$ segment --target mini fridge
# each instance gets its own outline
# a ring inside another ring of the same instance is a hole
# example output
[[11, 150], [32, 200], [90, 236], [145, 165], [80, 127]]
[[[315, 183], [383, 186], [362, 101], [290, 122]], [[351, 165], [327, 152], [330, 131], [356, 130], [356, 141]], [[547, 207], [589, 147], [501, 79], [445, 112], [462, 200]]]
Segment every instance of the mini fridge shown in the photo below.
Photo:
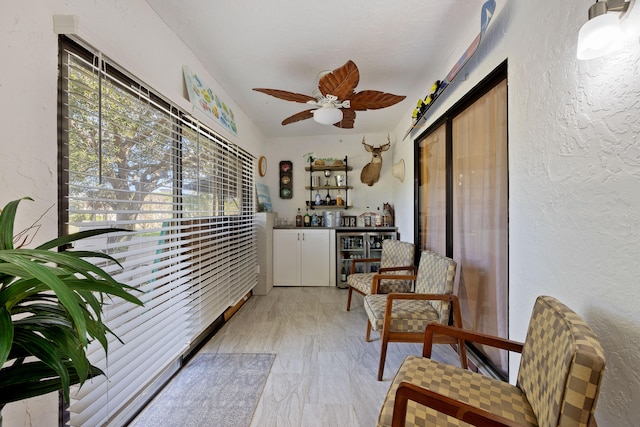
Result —
[[[375, 258], [380, 258], [382, 251], [382, 241], [388, 239], [397, 239], [397, 231], [385, 231], [372, 229], [372, 231], [336, 231], [336, 285], [340, 288], [348, 288], [347, 280], [351, 270], [351, 265], [354, 259]], [[356, 273], [375, 272], [379, 269], [379, 262], [368, 262], [366, 263], [356, 263]]]

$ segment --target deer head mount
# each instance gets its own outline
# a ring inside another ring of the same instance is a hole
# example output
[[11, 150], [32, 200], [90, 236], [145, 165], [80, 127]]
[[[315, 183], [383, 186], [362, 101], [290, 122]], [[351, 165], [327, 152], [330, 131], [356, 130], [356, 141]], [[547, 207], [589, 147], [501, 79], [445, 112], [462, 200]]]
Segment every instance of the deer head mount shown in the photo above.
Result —
[[390, 148], [391, 144], [388, 134], [387, 138], [389, 143], [376, 147], [366, 144], [364, 136], [362, 142], [367, 152], [372, 153], [372, 159], [363, 169], [360, 176], [361, 182], [370, 186], [378, 182], [382, 165], [382, 152], [386, 151]]

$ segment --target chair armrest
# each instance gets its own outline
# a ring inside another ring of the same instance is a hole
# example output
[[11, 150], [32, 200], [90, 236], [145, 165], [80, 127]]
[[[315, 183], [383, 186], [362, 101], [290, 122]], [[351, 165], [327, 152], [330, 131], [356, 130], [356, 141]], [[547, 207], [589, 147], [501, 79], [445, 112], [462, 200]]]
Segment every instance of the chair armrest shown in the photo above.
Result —
[[350, 274], [355, 274], [355, 267], [356, 263], [371, 262], [380, 262], [382, 258], [355, 258], [351, 259], [351, 265]]
[[412, 265], [407, 266], [384, 267], [379, 268], [378, 273], [384, 273], [392, 271], [409, 271], [412, 273], [406, 273], [409, 274], [417, 275], [417, 267], [413, 265]]
[[372, 281], [371, 294], [377, 294], [378, 292], [380, 281], [385, 280], [408, 280], [415, 281], [417, 277], [416, 275], [412, 275], [408, 274], [407, 275], [389, 274], [380, 274], [378, 273], [373, 276]]
[[468, 341], [489, 346], [514, 352], [521, 353], [523, 348], [523, 343], [495, 336], [480, 333], [452, 326], [447, 326], [440, 324], [432, 323], [427, 326], [425, 330], [425, 334], [423, 350], [423, 357], [431, 357], [431, 352], [434, 334], [443, 335], [455, 338], [459, 340]]
[[[452, 294], [435, 294], [413, 293], [389, 293], [387, 296], [387, 302], [385, 308], [385, 319], [391, 317], [393, 302], [393, 300], [434, 300], [447, 301], [453, 303], [454, 317], [459, 315], [459, 305], [457, 296]], [[457, 325], [461, 325], [461, 319], [455, 318], [454, 320]], [[399, 275], [395, 277], [403, 277]]]
[[[427, 300], [434, 300], [451, 301], [457, 297], [451, 294], [435, 294], [413, 293], [389, 293], [388, 296], [388, 300], [399, 299]], [[398, 275], [394, 277], [404, 277], [399, 275]], [[385, 276], [385, 280], [386, 278], [389, 276]]]
[[396, 392], [392, 421], [392, 427], [404, 427], [405, 425], [408, 400], [411, 400], [445, 414], [473, 425], [482, 426], [524, 427], [523, 425], [464, 403], [438, 393], [407, 382], [401, 382]]

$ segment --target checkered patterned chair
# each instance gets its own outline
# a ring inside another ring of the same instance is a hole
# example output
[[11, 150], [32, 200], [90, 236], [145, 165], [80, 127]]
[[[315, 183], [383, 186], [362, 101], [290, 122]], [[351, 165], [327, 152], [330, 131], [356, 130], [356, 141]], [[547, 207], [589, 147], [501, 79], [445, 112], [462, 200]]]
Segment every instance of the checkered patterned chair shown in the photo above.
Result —
[[[354, 291], [364, 296], [371, 293], [372, 282], [374, 275], [378, 273], [395, 274], [415, 274], [416, 269], [414, 265], [415, 244], [389, 239], [382, 241], [382, 249], [381, 258], [369, 258], [353, 259], [351, 265], [351, 270], [347, 280], [348, 284], [348, 290], [347, 311], [350, 310], [352, 296], [352, 292]], [[413, 282], [409, 280], [392, 280], [394, 281], [382, 280], [379, 285], [379, 293], [404, 292], [410, 292], [413, 286]], [[380, 267], [377, 273], [355, 273], [356, 264], [364, 262], [380, 262]]]
[[[536, 301], [524, 344], [456, 328], [434, 324], [426, 328], [423, 357], [407, 356], [391, 385], [378, 419], [377, 426], [458, 426], [479, 425], [530, 426], [595, 426], [594, 413], [605, 364], [603, 351], [594, 333], [582, 319], [567, 307], [552, 297], [542, 295]], [[522, 353], [516, 386], [486, 376], [429, 359], [433, 334], [446, 334], [466, 340]]]
[[[449, 324], [450, 312], [453, 311], [453, 321], [456, 326], [462, 326], [458, 298], [452, 294], [457, 263], [452, 259], [426, 250], [421, 255], [417, 275], [375, 275], [373, 279], [372, 294], [365, 296], [364, 306], [368, 317], [366, 340], [370, 341], [371, 328], [381, 333], [381, 349], [378, 373], [378, 380], [382, 380], [388, 342], [422, 342], [426, 326], [431, 323]], [[384, 281], [394, 280], [415, 280], [415, 292], [380, 294], [377, 286]], [[461, 365], [466, 368], [466, 354], [464, 346], [459, 346]], [[460, 343], [461, 341], [444, 337], [437, 343]]]

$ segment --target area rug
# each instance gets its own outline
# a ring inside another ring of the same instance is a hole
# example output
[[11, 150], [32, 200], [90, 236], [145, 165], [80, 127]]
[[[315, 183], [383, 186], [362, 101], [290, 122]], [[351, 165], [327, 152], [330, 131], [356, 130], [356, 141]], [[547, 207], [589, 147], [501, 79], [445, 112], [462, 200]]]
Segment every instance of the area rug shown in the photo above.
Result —
[[210, 354], [205, 353], [195, 356], [128, 426], [133, 427], [167, 427], [174, 426], [187, 427], [198, 426], [243, 427], [249, 426], [255, 409], [275, 358], [275, 354]]

